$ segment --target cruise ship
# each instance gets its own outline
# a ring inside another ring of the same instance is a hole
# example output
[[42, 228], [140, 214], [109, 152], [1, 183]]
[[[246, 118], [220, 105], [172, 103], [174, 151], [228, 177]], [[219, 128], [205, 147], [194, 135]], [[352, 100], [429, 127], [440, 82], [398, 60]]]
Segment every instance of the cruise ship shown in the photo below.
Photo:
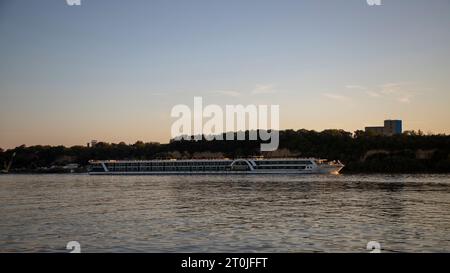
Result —
[[90, 175], [156, 175], [189, 174], [337, 174], [344, 166], [340, 161], [330, 161], [322, 159], [309, 158], [275, 159], [252, 158], [250, 159], [210, 159], [202, 160], [198, 159], [186, 160], [137, 160], [127, 161], [123, 160], [91, 161], [88, 171]]

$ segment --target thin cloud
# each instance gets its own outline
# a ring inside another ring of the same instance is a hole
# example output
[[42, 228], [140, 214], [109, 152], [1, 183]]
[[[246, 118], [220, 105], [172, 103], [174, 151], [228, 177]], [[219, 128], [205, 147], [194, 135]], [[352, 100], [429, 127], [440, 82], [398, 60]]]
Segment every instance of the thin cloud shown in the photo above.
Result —
[[223, 95], [231, 97], [238, 97], [242, 95], [240, 92], [232, 90], [216, 90], [218, 91], [214, 91], [214, 93]]
[[360, 85], [346, 85], [345, 88], [350, 89], [363, 90], [367, 90], [367, 87]]
[[371, 90], [367, 91], [366, 90], [366, 94], [370, 96], [370, 97], [374, 97], [374, 98], [378, 97], [382, 97], [381, 96], [378, 92], [370, 91]]
[[274, 86], [272, 85], [256, 85], [256, 86], [252, 91], [251, 93], [255, 95], [258, 94], [268, 94], [275, 93]]
[[405, 82], [401, 82], [399, 83], [390, 83], [384, 84], [380, 86], [380, 93], [388, 97], [394, 98], [398, 101], [402, 103], [410, 103], [412, 98], [416, 95], [414, 91], [412, 91], [412, 83]]
[[376, 90], [372, 90], [367, 87], [360, 85], [350, 85], [344, 86], [348, 89], [359, 90], [366, 92], [365, 93], [369, 96], [373, 98], [382, 98], [397, 101], [401, 103], [411, 103], [412, 99], [416, 94], [416, 92], [412, 91], [412, 83], [408, 82], [401, 82], [395, 83], [387, 83], [377, 86]]
[[218, 90], [211, 92], [213, 93], [231, 97], [238, 97], [246, 95], [254, 95], [267, 94], [271, 94], [275, 93], [274, 86], [275, 85], [267, 84], [259, 84], [254, 87], [254, 89], [248, 92], [244, 92], [233, 90]]
[[380, 86], [380, 92], [384, 94], [395, 94], [403, 92], [405, 87], [411, 84], [412, 83], [387, 83]]
[[377, 92], [370, 90], [366, 86], [358, 85], [346, 85], [345, 87], [346, 89], [355, 90], [363, 91], [368, 95], [371, 97], [377, 98], [375, 97], [380, 97], [380, 94]]
[[411, 102], [411, 98], [407, 96], [403, 97], [402, 97], [398, 99], [399, 102], [404, 103], [409, 103]]
[[325, 96], [327, 98], [338, 101], [349, 101], [350, 99], [350, 98], [339, 94], [331, 93], [325, 93], [321, 95]]

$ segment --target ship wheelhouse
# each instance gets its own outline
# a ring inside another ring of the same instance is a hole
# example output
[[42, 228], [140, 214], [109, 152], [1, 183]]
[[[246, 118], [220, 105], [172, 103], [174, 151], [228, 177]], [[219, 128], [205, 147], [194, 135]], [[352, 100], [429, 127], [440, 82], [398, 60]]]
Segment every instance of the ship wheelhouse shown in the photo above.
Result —
[[316, 164], [313, 160], [309, 159], [262, 159], [253, 161], [255, 170], [310, 170], [314, 168]]

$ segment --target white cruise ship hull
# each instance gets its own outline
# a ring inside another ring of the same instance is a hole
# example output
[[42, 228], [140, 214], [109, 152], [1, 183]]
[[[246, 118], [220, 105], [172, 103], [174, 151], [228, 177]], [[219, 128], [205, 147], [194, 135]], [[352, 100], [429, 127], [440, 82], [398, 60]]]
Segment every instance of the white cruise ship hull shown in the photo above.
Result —
[[139, 161], [91, 161], [91, 166], [89, 170], [89, 174], [94, 175], [269, 175], [282, 174], [286, 175], [293, 174], [338, 174], [344, 165], [339, 162], [327, 162], [324, 160], [297, 158], [299, 159], [248, 159], [226, 160], [161, 160]]

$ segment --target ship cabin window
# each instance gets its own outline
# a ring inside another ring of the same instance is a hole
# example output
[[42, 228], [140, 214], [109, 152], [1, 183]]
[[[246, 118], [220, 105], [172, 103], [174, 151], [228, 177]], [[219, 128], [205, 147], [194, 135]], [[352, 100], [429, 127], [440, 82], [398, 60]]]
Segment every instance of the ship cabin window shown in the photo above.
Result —
[[257, 166], [264, 165], [310, 165], [312, 164], [311, 160], [287, 160], [283, 161], [271, 160], [257, 160], [259, 161], [255, 161], [255, 163]]

